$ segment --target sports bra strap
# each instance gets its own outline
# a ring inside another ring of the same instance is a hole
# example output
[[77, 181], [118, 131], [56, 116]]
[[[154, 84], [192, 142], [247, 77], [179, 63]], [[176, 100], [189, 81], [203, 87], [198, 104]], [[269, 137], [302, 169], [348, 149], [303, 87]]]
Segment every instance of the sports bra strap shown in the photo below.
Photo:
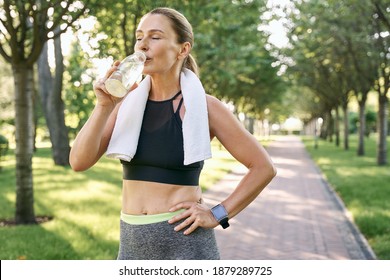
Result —
[[181, 107], [183, 103], [183, 97], [182, 97], [176, 110], [176, 112], [180, 112]]
[[181, 93], [181, 90], [171, 98], [171, 100], [175, 100]]

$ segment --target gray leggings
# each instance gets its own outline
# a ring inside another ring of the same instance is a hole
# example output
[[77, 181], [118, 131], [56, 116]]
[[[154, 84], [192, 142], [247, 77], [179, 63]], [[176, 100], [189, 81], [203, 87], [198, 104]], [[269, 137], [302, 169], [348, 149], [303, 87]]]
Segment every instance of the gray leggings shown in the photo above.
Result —
[[120, 223], [120, 242], [119, 247], [118, 260], [208, 260], [218, 260], [220, 258], [213, 229], [198, 228], [193, 232], [187, 236], [183, 234], [183, 230], [179, 232], [174, 231], [175, 224], [170, 224], [166, 221], [149, 224], [139, 225], [129, 224], [121, 220]]

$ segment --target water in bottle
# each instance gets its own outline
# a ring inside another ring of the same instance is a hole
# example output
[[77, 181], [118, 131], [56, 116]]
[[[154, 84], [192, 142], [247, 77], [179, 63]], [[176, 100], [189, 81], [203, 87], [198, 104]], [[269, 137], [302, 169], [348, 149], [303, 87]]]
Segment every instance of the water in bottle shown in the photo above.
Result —
[[112, 95], [120, 98], [124, 96], [137, 81], [140, 77], [142, 73], [146, 57], [144, 53], [140, 51], [136, 51], [135, 53], [127, 57], [121, 62], [116, 71], [112, 73], [110, 77], [106, 80], [105, 85], [108, 92]]

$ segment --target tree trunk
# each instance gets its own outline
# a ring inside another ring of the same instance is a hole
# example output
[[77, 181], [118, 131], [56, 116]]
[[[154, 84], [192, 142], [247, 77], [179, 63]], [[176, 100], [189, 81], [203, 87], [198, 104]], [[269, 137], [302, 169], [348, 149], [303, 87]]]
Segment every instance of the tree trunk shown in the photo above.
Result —
[[386, 139], [387, 135], [388, 115], [387, 116], [388, 104], [388, 99], [386, 95], [379, 94], [379, 102], [378, 121], [378, 125], [379, 135], [377, 151], [377, 164], [380, 165], [386, 165], [387, 163], [387, 143]]
[[320, 125], [319, 137], [324, 140], [327, 140], [328, 136], [328, 126], [329, 124], [328, 115], [326, 112], [323, 118], [323, 122], [321, 126]]
[[39, 119], [40, 106], [39, 101], [39, 94], [36, 85], [36, 81], [34, 76], [33, 83], [33, 108], [34, 124], [33, 143], [33, 148], [34, 154], [37, 150], [37, 131]]
[[349, 118], [348, 113], [349, 115], [348, 108], [348, 104], [342, 106], [343, 110], [344, 130], [344, 150], [349, 150]]
[[69, 154], [70, 150], [68, 132], [65, 122], [64, 109], [64, 104], [61, 96], [62, 90], [62, 84], [64, 68], [63, 63], [63, 59], [60, 42], [60, 39], [55, 39], [55, 53], [56, 67], [54, 79], [52, 78], [48, 61], [47, 43], [46, 43], [38, 61], [39, 80], [41, 96], [42, 96], [42, 104], [47, 126], [49, 130], [50, 138], [52, 145], [52, 154], [54, 162], [57, 165], [65, 166], [69, 165]]
[[365, 102], [359, 102], [359, 117], [358, 144], [357, 154], [358, 156], [362, 156], [365, 155], [364, 142], [364, 138], [366, 126], [365, 107]]
[[336, 137], [335, 143], [338, 148], [340, 145], [340, 129], [339, 112], [339, 108], [340, 107], [336, 106], [335, 111], [335, 139]]
[[255, 120], [253, 117], [249, 117], [248, 120], [248, 130], [253, 136], [254, 132], [254, 128]]
[[332, 114], [332, 110], [330, 110], [326, 113], [327, 117], [327, 137], [329, 142], [333, 143], [334, 126], [334, 122]]
[[32, 166], [34, 124], [33, 115], [33, 96], [34, 92], [33, 85], [33, 68], [23, 64], [13, 65], [15, 89], [15, 118], [16, 158], [16, 205], [15, 220], [17, 224], [27, 224], [36, 223], [34, 209]]

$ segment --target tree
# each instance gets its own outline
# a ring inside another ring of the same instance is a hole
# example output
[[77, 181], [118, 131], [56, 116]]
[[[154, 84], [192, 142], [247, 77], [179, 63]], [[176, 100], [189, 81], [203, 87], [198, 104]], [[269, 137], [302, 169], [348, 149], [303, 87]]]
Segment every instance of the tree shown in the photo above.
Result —
[[68, 130], [65, 124], [64, 107], [64, 103], [62, 99], [62, 90], [64, 66], [61, 44], [61, 37], [59, 36], [54, 39], [55, 68], [54, 77], [52, 77], [48, 56], [48, 47], [46, 41], [41, 54], [38, 60], [39, 91], [41, 99], [42, 106], [52, 145], [52, 156], [55, 164], [58, 165], [65, 166], [69, 165], [69, 154], [70, 150], [69, 141]]
[[[310, 70], [310, 66], [319, 70], [322, 74], [313, 76], [316, 80], [325, 78], [322, 87], [328, 96], [335, 97], [335, 105], [339, 106], [341, 102], [344, 112], [344, 117], [349, 116], [346, 111], [348, 98], [351, 92], [355, 94], [359, 104], [359, 136], [358, 155], [364, 155], [365, 117], [365, 109], [368, 92], [373, 88], [376, 81], [387, 81], [379, 75], [381, 67], [388, 70], [388, 62], [383, 60], [388, 54], [388, 42], [384, 43], [389, 36], [384, 33], [385, 28], [375, 30], [375, 19], [385, 24], [387, 20], [383, 3], [379, 0], [366, 1], [348, 0], [340, 1], [328, 0], [326, 1], [294, 1], [294, 7], [288, 11], [288, 19], [287, 24], [290, 30], [289, 34], [291, 49], [286, 51], [296, 64], [298, 60], [300, 65], [294, 65], [296, 71], [306, 75], [306, 71]], [[325, 93], [320, 90], [315, 93]], [[313, 81], [312, 86], [316, 85]]]
[[70, 1], [31, 0], [27, 1], [15, 0], [1, 0], [0, 5], [1, 9], [0, 18], [0, 53], [7, 62], [11, 64], [14, 80], [15, 90], [14, 94], [15, 100], [16, 173], [16, 203], [15, 220], [17, 224], [36, 223], [34, 209], [32, 167], [34, 122], [33, 117], [33, 66], [40, 54], [45, 43], [50, 39], [56, 38], [70, 26], [85, 12], [86, 6], [79, 1], [68, 0]]
[[377, 161], [378, 165], [387, 165], [387, 146], [388, 124], [388, 94], [390, 90], [390, 36], [388, 33], [390, 29], [390, 13], [387, 6], [387, 12], [384, 1], [376, 0], [371, 0], [374, 6], [373, 20], [372, 22], [375, 34], [374, 35], [376, 44], [375, 45], [379, 54], [380, 65], [378, 70], [379, 76], [375, 83], [374, 88], [378, 93], [378, 102], [379, 106], [378, 113], [378, 134]]
[[[379, 105], [378, 124], [379, 137], [377, 153], [378, 164], [385, 164], [386, 160], [386, 142], [387, 120], [385, 113], [387, 111], [386, 78], [389, 74], [385, 69], [389, 68], [388, 60], [389, 52], [389, 42], [390, 36], [384, 31], [387, 31], [385, 22], [386, 18], [385, 5], [382, 1], [360, 1], [352, 0], [340, 2], [341, 1], [328, 0], [333, 10], [345, 16], [334, 19], [333, 23], [340, 27], [340, 31], [337, 35], [345, 45], [347, 52], [347, 62], [345, 66], [350, 74], [353, 82], [352, 88], [358, 100], [359, 106], [359, 138], [358, 155], [364, 155], [364, 137], [367, 133], [366, 122], [366, 110], [365, 105], [368, 93], [371, 89], [376, 89], [379, 94]], [[351, 11], [356, 16], [351, 16]]]

